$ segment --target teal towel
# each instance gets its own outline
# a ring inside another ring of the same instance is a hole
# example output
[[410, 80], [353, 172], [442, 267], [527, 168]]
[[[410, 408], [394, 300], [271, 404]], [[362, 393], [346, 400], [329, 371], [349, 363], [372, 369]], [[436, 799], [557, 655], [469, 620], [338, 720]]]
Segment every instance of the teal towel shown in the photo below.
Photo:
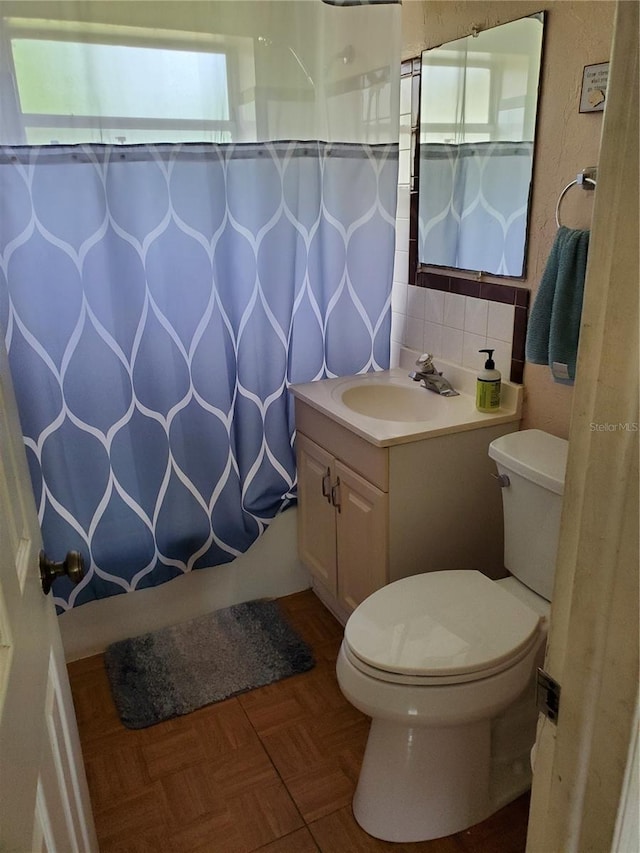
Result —
[[548, 364], [556, 381], [565, 384], [573, 384], [575, 373], [589, 241], [589, 231], [573, 229], [561, 226], [558, 230], [540, 285], [528, 323], [525, 352], [527, 361], [538, 364]]

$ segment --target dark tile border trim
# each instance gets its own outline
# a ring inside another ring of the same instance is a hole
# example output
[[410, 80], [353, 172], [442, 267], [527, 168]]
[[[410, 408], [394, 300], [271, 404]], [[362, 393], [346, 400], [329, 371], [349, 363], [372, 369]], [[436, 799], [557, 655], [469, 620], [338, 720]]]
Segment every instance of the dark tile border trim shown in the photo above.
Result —
[[431, 272], [425, 272], [418, 270], [415, 279], [416, 286], [477, 298], [489, 301], [512, 305], [515, 306], [510, 381], [521, 384], [523, 379], [525, 356], [525, 343], [530, 292], [528, 289], [507, 284], [499, 284], [472, 279], [443, 275]]

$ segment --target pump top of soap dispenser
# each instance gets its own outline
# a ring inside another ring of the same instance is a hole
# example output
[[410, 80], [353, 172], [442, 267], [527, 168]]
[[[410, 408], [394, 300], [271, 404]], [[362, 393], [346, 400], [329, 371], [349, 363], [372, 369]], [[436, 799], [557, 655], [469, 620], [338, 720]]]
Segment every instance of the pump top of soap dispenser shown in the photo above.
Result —
[[487, 358], [484, 366], [486, 370], [495, 370], [495, 363], [493, 357], [494, 349], [480, 349], [479, 352], [483, 353], [487, 353]]
[[487, 354], [487, 358], [483, 370], [480, 371], [477, 377], [476, 388], [476, 408], [481, 412], [487, 413], [496, 412], [500, 407], [501, 379], [501, 374], [495, 367], [495, 363], [493, 359], [494, 349], [482, 349], [478, 351]]

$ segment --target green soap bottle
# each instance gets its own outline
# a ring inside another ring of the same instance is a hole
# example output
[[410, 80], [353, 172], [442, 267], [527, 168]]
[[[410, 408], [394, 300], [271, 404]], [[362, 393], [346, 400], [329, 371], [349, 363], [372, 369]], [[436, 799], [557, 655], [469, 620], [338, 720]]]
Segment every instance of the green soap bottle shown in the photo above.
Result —
[[501, 373], [495, 369], [495, 364], [492, 357], [494, 349], [482, 349], [478, 351], [482, 353], [487, 353], [487, 358], [483, 370], [478, 374], [476, 386], [476, 407], [478, 411], [485, 413], [490, 413], [498, 411], [500, 407], [501, 385]]

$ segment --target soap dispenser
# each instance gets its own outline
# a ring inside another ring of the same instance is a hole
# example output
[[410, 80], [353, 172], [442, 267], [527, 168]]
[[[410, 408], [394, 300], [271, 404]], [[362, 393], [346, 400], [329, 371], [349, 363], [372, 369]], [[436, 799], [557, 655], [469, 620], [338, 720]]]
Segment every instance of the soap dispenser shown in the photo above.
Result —
[[495, 369], [495, 364], [493, 358], [494, 349], [480, 349], [479, 353], [486, 353], [488, 357], [485, 362], [484, 369], [478, 374], [476, 386], [476, 407], [478, 411], [486, 413], [496, 412], [500, 407], [501, 383], [501, 375], [499, 371]]

